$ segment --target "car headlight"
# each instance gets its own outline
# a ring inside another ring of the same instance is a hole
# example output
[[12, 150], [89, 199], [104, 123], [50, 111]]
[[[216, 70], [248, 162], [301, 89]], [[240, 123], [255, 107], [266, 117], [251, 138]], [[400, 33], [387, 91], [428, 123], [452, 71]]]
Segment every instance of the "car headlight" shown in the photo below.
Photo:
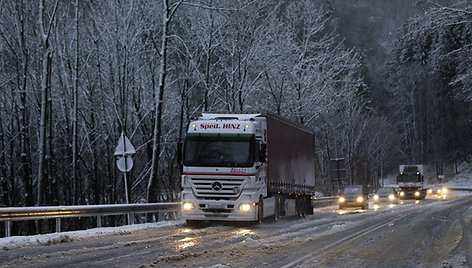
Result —
[[357, 197], [356, 201], [359, 203], [361, 203], [365, 200], [364, 199], [362, 196], [358, 196], [360, 197]]
[[241, 205], [240, 203], [239, 210], [245, 212], [246, 212], [250, 210], [251, 210], [251, 204], [247, 203], [242, 203]]
[[379, 196], [378, 195], [374, 195], [374, 197], [373, 197], [375, 201], [379, 200]]
[[428, 194], [432, 194], [433, 192], [433, 190], [432, 189], [428, 189], [427, 192]]
[[420, 195], [420, 192], [418, 191], [417, 191], [413, 194], [417, 197], [421, 196]]
[[400, 193], [400, 197], [401, 195], [402, 197], [406, 195], [405, 194], [402, 190]]
[[191, 210], [195, 208], [193, 203], [191, 202], [183, 202], [181, 208], [182, 206], [182, 210]]
[[345, 198], [343, 197], [339, 197], [339, 200], [338, 198], [339, 203], [344, 203], [345, 202]]
[[388, 197], [388, 199], [393, 201], [394, 199], [395, 201], [395, 196], [392, 194], [391, 193]]
[[448, 189], [446, 188], [442, 188], [442, 191], [445, 195], [448, 191]]

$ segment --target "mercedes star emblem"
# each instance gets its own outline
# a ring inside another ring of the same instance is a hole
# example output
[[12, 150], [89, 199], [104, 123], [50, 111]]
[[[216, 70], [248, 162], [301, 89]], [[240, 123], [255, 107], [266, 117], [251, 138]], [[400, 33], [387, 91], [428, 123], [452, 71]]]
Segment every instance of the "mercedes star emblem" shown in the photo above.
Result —
[[222, 188], [222, 184], [220, 182], [216, 181], [217, 182], [212, 183], [211, 188], [212, 186], [212, 189], [216, 191], [220, 191]]

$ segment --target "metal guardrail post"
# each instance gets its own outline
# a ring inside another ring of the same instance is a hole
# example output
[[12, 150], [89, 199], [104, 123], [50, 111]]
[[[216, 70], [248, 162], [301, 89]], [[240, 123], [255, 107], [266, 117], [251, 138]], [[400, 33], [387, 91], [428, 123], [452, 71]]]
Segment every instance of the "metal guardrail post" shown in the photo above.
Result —
[[97, 228], [101, 228], [102, 226], [102, 219], [101, 221], [102, 217], [100, 216], [101, 215], [97, 216]]
[[56, 233], [61, 232], [61, 218], [56, 218]]
[[6, 221], [5, 224], [5, 237], [7, 237], [11, 236], [11, 221]]

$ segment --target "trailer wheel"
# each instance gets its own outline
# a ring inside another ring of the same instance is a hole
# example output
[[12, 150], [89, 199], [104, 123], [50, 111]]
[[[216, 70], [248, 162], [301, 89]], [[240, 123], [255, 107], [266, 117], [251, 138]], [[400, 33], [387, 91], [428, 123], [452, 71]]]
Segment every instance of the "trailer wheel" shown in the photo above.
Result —
[[303, 196], [299, 195], [296, 195], [295, 199], [295, 203], [296, 215], [299, 217], [305, 217], [306, 213], [305, 203], [304, 200]]
[[306, 201], [307, 211], [307, 215], [312, 215], [314, 214], [313, 207], [311, 202], [312, 198], [312, 196], [306, 196]]

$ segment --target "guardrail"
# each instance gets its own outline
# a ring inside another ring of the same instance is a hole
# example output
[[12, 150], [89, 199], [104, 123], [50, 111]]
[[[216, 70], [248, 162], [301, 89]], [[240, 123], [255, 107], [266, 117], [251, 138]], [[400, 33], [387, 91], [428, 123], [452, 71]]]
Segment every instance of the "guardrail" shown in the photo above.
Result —
[[446, 187], [449, 189], [455, 191], [472, 191], [472, 189], [467, 187], [468, 188], [462, 187]]
[[327, 206], [335, 205], [338, 197], [336, 196], [323, 196], [321, 197], [316, 197], [312, 198], [311, 203], [312, 203], [312, 207], [317, 208]]
[[97, 227], [101, 227], [101, 216], [119, 215], [145, 213], [176, 212], [179, 208], [179, 202], [169, 202], [167, 203], [148, 203], [126, 204], [94, 205], [66, 206], [54, 206], [32, 207], [16, 207], [0, 208], [0, 221], [5, 222], [5, 236], [8, 237], [11, 233], [11, 221], [30, 220], [56, 219], [56, 232], [61, 232], [61, 218], [88, 217], [97, 217]]
[[[30, 220], [56, 219], [56, 232], [61, 232], [61, 218], [88, 217], [97, 217], [97, 227], [101, 227], [101, 217], [104, 216], [146, 213], [171, 212], [176, 212], [179, 210], [180, 202], [169, 202], [167, 203], [148, 203], [126, 204], [96, 205], [66, 206], [54, 206], [32, 207], [14, 207], [0, 208], [0, 221], [5, 222], [5, 236], [8, 237], [11, 233], [11, 221]], [[337, 196], [326, 196], [322, 197], [316, 197], [311, 200], [313, 208], [334, 205], [336, 204]], [[451, 190], [464, 191], [472, 191], [472, 189], [455, 187], [450, 187]]]

